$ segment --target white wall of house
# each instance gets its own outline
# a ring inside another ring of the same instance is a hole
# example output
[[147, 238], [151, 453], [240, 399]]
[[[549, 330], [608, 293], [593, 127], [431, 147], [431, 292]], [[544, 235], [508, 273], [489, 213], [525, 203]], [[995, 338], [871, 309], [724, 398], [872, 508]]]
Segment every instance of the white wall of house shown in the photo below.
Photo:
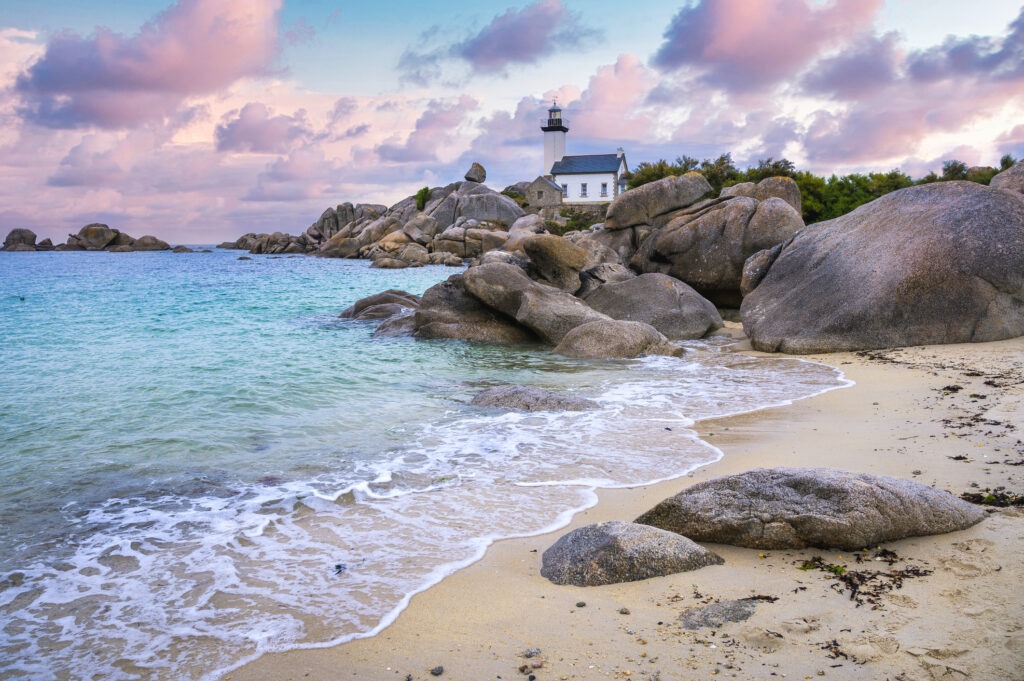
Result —
[[[561, 185], [566, 185], [568, 189], [564, 196], [564, 201], [570, 203], [595, 203], [610, 202], [616, 195], [616, 178], [614, 173], [589, 173], [585, 174], [572, 174], [558, 175], [554, 177], [554, 183]], [[601, 190], [604, 184], [604, 191]]]

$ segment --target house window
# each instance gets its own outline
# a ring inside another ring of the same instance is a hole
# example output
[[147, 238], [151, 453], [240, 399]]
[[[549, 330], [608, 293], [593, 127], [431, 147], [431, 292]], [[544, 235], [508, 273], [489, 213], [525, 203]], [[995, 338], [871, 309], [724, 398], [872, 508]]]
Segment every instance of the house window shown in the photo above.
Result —
[[537, 193], [537, 200], [543, 200], [544, 196], [544, 191], [542, 190], [538, 190]]
[[602, 183], [601, 184], [601, 191], [600, 193], [601, 197], [607, 197], [608, 195], [608, 183], [604, 182]]
[[568, 196], [568, 185], [566, 184], [562, 184], [561, 187], [563, 196]]
[[581, 183], [580, 196], [581, 197], [587, 197], [588, 193], [587, 192], [587, 183]]

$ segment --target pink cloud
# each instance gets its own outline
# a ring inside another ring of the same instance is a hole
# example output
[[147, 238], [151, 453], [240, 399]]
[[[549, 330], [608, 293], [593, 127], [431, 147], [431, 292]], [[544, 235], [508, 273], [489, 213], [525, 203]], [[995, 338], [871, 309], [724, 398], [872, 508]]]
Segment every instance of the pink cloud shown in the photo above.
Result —
[[384, 161], [404, 163], [437, 161], [439, 151], [447, 149], [455, 141], [459, 125], [465, 121], [470, 113], [477, 108], [478, 102], [470, 96], [464, 95], [453, 101], [432, 100], [426, 109], [416, 122], [415, 128], [404, 142], [390, 141], [377, 145], [376, 152]]
[[477, 33], [459, 42], [437, 44], [436, 39], [446, 34], [438, 27], [433, 27], [424, 34], [424, 40], [431, 40], [435, 46], [427, 49], [420, 47], [408, 49], [401, 55], [398, 66], [404, 80], [422, 85], [441, 80], [446, 64], [452, 61], [461, 62], [469, 66], [472, 73], [479, 75], [503, 74], [509, 66], [536, 63], [556, 53], [578, 48], [590, 40], [597, 40], [603, 35], [600, 31], [586, 25], [581, 14], [567, 9], [561, 0], [538, 0], [520, 9], [511, 8], [496, 16]]
[[125, 128], [169, 116], [189, 95], [206, 94], [220, 90], [241, 78], [266, 74], [277, 52], [279, 0], [182, 0], [142, 27], [138, 35], [127, 37], [102, 28], [87, 39], [72, 33], [61, 33], [48, 44], [45, 54], [17, 78], [15, 90], [22, 100], [21, 115], [34, 123], [55, 128], [97, 127], [104, 128]]
[[636, 55], [625, 54], [619, 56], [614, 64], [599, 67], [578, 100], [570, 105], [567, 115], [573, 117], [573, 130], [582, 135], [620, 140], [650, 138], [655, 127], [650, 116], [641, 110], [650, 92], [658, 83], [658, 76], [645, 66]]
[[696, 4], [686, 6], [676, 14], [664, 35], [665, 41], [654, 57], [654, 64], [668, 71], [687, 67], [704, 71], [704, 81], [725, 89], [745, 90], [770, 86], [792, 76], [824, 52], [869, 28], [883, 0], [832, 0], [822, 5], [808, 0], [705, 0]]
[[598, 32], [585, 26], [580, 14], [568, 11], [560, 0], [540, 0], [519, 10], [512, 8], [495, 18], [478, 33], [453, 48], [454, 53], [468, 62], [474, 72], [483, 74], [501, 72], [510, 64], [534, 63], [558, 51], [575, 48], [584, 41], [599, 36]]
[[285, 153], [298, 141], [312, 137], [313, 132], [305, 119], [305, 112], [300, 110], [292, 116], [282, 115], [273, 116], [267, 106], [259, 102], [246, 104], [240, 111], [232, 111], [224, 117], [224, 122], [216, 127], [215, 132], [217, 151], [226, 151], [272, 153]]

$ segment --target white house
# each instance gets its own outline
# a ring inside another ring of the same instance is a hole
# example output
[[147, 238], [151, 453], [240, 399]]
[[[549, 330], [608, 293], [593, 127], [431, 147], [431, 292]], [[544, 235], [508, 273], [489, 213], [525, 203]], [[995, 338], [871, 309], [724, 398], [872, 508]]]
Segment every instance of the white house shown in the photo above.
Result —
[[563, 203], [608, 203], [625, 189], [625, 175], [628, 169], [623, 149], [619, 148], [615, 154], [565, 155], [569, 120], [562, 119], [561, 110], [555, 103], [548, 111], [548, 118], [542, 121], [541, 129], [544, 133], [545, 157], [544, 175], [561, 188]]

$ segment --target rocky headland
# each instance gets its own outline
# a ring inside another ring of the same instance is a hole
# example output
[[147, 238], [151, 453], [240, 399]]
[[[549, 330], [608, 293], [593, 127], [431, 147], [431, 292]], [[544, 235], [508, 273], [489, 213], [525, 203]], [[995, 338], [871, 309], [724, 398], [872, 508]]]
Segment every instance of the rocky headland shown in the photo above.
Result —
[[82, 227], [77, 234], [69, 234], [66, 243], [54, 245], [49, 238], [37, 242], [37, 235], [29, 229], [17, 228], [8, 233], [1, 250], [26, 252], [39, 251], [103, 251], [117, 253], [147, 251], [156, 251], [193, 252], [186, 246], [176, 246], [172, 248], [168, 243], [152, 235], [146, 235], [136, 238], [102, 223], [92, 223]]
[[1024, 335], [1024, 189], [1018, 165], [993, 178], [992, 188], [969, 182], [944, 182], [898, 190], [833, 220], [805, 226], [799, 213], [800, 191], [790, 178], [776, 177], [726, 188], [716, 198], [700, 173], [666, 178], [620, 194], [608, 207], [604, 221], [585, 230], [550, 235], [541, 216], [526, 213], [510, 198], [469, 180], [433, 190], [420, 211], [412, 196], [389, 209], [349, 205], [329, 210], [305, 235], [325, 237], [316, 254], [372, 258], [378, 267], [414, 266], [451, 257], [468, 261], [470, 266], [383, 319], [380, 334], [506, 343], [542, 342], [561, 354], [580, 357], [631, 357], [682, 352], [675, 340], [700, 338], [722, 328], [722, 311], [739, 318], [754, 349], [771, 352], [810, 353], [877, 349], [912, 345], [1000, 340]]

